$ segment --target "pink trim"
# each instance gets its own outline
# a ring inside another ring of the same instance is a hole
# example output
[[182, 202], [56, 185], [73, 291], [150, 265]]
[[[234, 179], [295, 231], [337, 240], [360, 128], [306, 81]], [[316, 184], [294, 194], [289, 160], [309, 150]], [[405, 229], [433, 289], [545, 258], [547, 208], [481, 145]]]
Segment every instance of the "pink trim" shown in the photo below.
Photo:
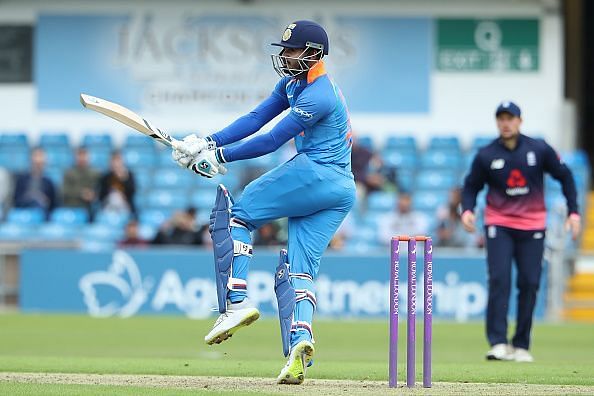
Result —
[[526, 212], [519, 214], [504, 214], [488, 206], [486, 207], [485, 214], [485, 225], [496, 225], [523, 230], [537, 230], [546, 228], [546, 211], [544, 210], [540, 211]]

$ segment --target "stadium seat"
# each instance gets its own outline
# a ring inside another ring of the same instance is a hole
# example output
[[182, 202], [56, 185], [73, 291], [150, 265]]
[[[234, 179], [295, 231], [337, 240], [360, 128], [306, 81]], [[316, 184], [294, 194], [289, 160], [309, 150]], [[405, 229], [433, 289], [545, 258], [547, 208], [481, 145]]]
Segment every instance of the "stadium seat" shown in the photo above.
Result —
[[37, 238], [45, 240], [72, 240], [77, 239], [79, 232], [79, 227], [74, 225], [63, 224], [53, 223], [41, 224], [37, 229]]
[[154, 140], [144, 135], [137, 133], [133, 133], [135, 134], [130, 134], [126, 136], [124, 143], [124, 149], [133, 148], [143, 148], [154, 149]]
[[22, 132], [16, 132], [2, 131], [0, 134], [0, 147], [13, 147], [28, 148], [29, 144], [28, 139], [26, 133]]
[[96, 242], [104, 242], [115, 241], [121, 239], [123, 235], [123, 228], [115, 228], [112, 226], [104, 224], [90, 224], [82, 228], [79, 234], [83, 240], [86, 240]]
[[61, 189], [63, 184], [63, 180], [64, 172], [62, 169], [54, 167], [49, 167], [44, 170], [44, 175], [49, 178], [57, 189]]
[[175, 210], [179, 210], [187, 208], [190, 204], [189, 193], [185, 190], [157, 189], [152, 189], [147, 192], [148, 197], [146, 204], [148, 208], [154, 209]]
[[0, 223], [0, 240], [15, 241], [21, 241], [31, 239], [35, 236], [35, 228], [30, 225], [26, 225], [15, 223]]
[[58, 133], [43, 132], [40, 137], [39, 142], [39, 146], [45, 148], [46, 150], [57, 146], [60, 147], [69, 148], [70, 144], [68, 134], [62, 132]]
[[28, 147], [20, 146], [15, 147], [5, 146], [0, 146], [0, 166], [4, 167], [9, 171], [15, 173], [27, 172], [30, 168], [30, 152]]
[[423, 189], [427, 190], [430, 189], [445, 190], [450, 189], [457, 185], [458, 185], [458, 172], [446, 170], [432, 169], [430, 170], [422, 170], [417, 173], [415, 179], [415, 185], [416, 189]]
[[413, 152], [397, 150], [389, 149], [383, 151], [382, 158], [383, 162], [386, 167], [400, 169], [414, 169], [417, 165], [417, 154]]
[[217, 190], [213, 188], [207, 188], [205, 189], [201, 189], [193, 191], [191, 195], [191, 205], [195, 207], [199, 211], [207, 211], [211, 210], [214, 204], [216, 197]]
[[425, 151], [421, 157], [421, 168], [437, 168], [441, 169], [445, 168], [454, 169], [458, 169], [462, 164], [462, 160], [460, 154], [458, 153], [446, 150], [439, 150], [429, 150]]
[[489, 144], [497, 137], [494, 133], [492, 136], [478, 136], [474, 138], [472, 144], [471, 148], [472, 150], [476, 150]]
[[355, 145], [358, 145], [366, 148], [372, 150], [374, 149], [374, 142], [372, 137], [367, 135], [363, 136], [360, 136], [356, 135], [354, 142]]
[[61, 207], [53, 210], [50, 216], [50, 222], [58, 224], [71, 225], [79, 225], [87, 223], [89, 219], [89, 215], [87, 210], [83, 208], [65, 207]]
[[147, 225], [155, 227], [159, 227], [164, 222], [170, 218], [173, 212], [169, 210], [153, 209], [146, 209], [141, 211], [140, 210], [139, 218], [139, 222], [144, 225]]
[[438, 190], [432, 189], [430, 190], [418, 190], [414, 192], [412, 206], [414, 210], [425, 212], [434, 213], [437, 208], [447, 202], [448, 198], [449, 190]]
[[45, 219], [45, 215], [44, 211], [38, 208], [11, 208], [8, 212], [6, 221], [9, 223], [25, 225], [35, 225], [43, 223]]
[[460, 142], [457, 136], [432, 136], [429, 141], [428, 150], [444, 150], [451, 151], [457, 153], [461, 152]]
[[[134, 177], [135, 183], [137, 190], [146, 190], [153, 187], [153, 181], [154, 175], [161, 172], [163, 170], [156, 168], [159, 170], [155, 172], [155, 168], [145, 168], [139, 167], [134, 170]], [[135, 199], [138, 195], [136, 193]]]
[[110, 227], [116, 228], [120, 228], [124, 226], [130, 218], [130, 214], [126, 213], [122, 213], [109, 211], [100, 211], [96, 216], [94, 222], [95, 224], [104, 225]]
[[404, 169], [396, 169], [396, 179], [398, 184], [397, 186], [400, 191], [411, 191], [414, 187], [415, 171], [411, 169], [402, 168]]
[[158, 226], [150, 225], [151, 224], [146, 224], [140, 223], [138, 229], [139, 238], [149, 241], [153, 240], [156, 235], [158, 231]]
[[392, 192], [386, 192], [380, 191], [371, 193], [368, 197], [368, 210], [373, 211], [389, 211], [393, 210], [396, 204], [396, 194]]
[[45, 153], [46, 157], [46, 163], [47, 167], [52, 168], [66, 169], [70, 167], [74, 164], [74, 156], [72, 151], [69, 147], [61, 146], [49, 146], [44, 148]]
[[130, 168], [145, 167], [147, 166], [147, 164], [153, 165], [156, 161], [155, 152], [152, 147], [134, 147], [132, 148], [127, 148], [124, 150], [122, 152], [125, 164]]
[[88, 148], [89, 159], [89, 163], [91, 167], [100, 171], [106, 171], [109, 167], [109, 163], [111, 155], [111, 149], [104, 147], [97, 148]]
[[386, 139], [384, 150], [395, 150], [400, 151], [413, 152], [413, 153], [417, 151], [417, 147], [416, 140], [414, 136], [391, 136]]
[[156, 188], [178, 188], [185, 189], [191, 186], [192, 181], [197, 177], [189, 171], [179, 167], [176, 169], [173, 168], [169, 169], [159, 169], [153, 172], [153, 186]]
[[112, 151], [113, 147], [111, 135], [106, 133], [86, 133], [83, 137], [80, 145], [85, 147], [89, 150], [102, 148], [100, 149]]
[[184, 170], [179, 166], [178, 166], [176, 162], [172, 159], [171, 150], [164, 149], [156, 150], [156, 165], [160, 167], [161, 169], [166, 168], [175, 169], [179, 169]]

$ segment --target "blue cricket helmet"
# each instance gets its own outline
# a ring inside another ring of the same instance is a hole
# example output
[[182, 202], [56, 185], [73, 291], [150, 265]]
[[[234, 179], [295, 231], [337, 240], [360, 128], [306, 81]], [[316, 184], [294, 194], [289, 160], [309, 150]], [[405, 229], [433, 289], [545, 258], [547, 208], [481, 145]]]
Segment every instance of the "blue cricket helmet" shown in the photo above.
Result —
[[328, 55], [329, 43], [328, 36], [323, 27], [314, 21], [304, 20], [299, 20], [288, 25], [283, 34], [280, 42], [272, 43], [270, 45], [288, 48], [312, 48], [322, 50], [324, 55]]

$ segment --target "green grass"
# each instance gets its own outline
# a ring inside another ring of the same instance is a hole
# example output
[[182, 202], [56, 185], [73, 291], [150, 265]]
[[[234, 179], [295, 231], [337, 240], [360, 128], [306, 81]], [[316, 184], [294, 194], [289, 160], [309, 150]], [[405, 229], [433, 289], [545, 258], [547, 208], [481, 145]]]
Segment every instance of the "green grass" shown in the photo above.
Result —
[[213, 393], [212, 391], [191, 389], [192, 390], [154, 388], [126, 386], [85, 385], [67, 384], [39, 384], [17, 383], [8, 383], [0, 382], [0, 394], [5, 395], [54, 395], [58, 396], [79, 395], [95, 395], [99, 396], [110, 395], [131, 395], [156, 396], [191, 395], [208, 393], [209, 395], [218, 394], [229, 394], [224, 392], [218, 393]]
[[[8, 314], [0, 316], [0, 372], [57, 372], [115, 374], [150, 374], [267, 377], [274, 379], [284, 364], [277, 321], [271, 319], [263, 320], [237, 333], [235, 337], [222, 345], [210, 347], [203, 343], [203, 337], [210, 328], [212, 321], [191, 320], [177, 317], [137, 317], [129, 319], [95, 319], [84, 316], [53, 316]], [[487, 349], [482, 323], [463, 324], [436, 322], [434, 326], [433, 381], [462, 382], [594, 385], [594, 326], [573, 324], [536, 324], [533, 334], [533, 353], [537, 362], [530, 364], [507, 362], [486, 362], [483, 357]], [[315, 322], [316, 351], [315, 364], [308, 373], [309, 378], [364, 380], [387, 380], [387, 358], [388, 352], [387, 323], [382, 321], [320, 321]], [[404, 379], [405, 327], [400, 328], [399, 379]], [[76, 393], [76, 386], [55, 385], [56, 394]], [[421, 379], [421, 342], [417, 347], [417, 378]], [[0, 383], [0, 394], [6, 394], [3, 387], [22, 385]], [[416, 340], [422, 340], [420, 331]]]

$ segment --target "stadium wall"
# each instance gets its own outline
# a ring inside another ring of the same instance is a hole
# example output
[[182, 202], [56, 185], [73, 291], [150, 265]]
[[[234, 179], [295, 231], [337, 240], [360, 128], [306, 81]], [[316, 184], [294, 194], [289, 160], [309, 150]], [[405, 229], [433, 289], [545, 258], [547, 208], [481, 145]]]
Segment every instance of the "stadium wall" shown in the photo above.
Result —
[[[435, 135], [458, 135], [466, 145], [476, 136], [494, 134], [493, 111], [499, 100], [512, 99], [522, 106], [525, 116], [524, 131], [544, 137], [561, 150], [574, 148], [573, 132], [565, 129], [571, 122], [571, 113], [563, 99], [563, 44], [562, 21], [557, 1], [522, 1], [437, 1], [309, 2], [259, 1], [246, 3], [232, 1], [208, 2], [171, 1], [166, 4], [151, 1], [93, 2], [49, 1], [5, 1], [0, 3], [0, 24], [31, 24], [35, 26], [34, 84], [0, 84], [0, 106], [3, 110], [2, 130], [26, 130], [34, 137], [43, 131], [69, 131], [75, 140], [87, 131], [108, 130], [121, 137], [126, 130], [113, 122], [78, 108], [76, 93], [88, 89], [136, 109], [155, 124], [175, 133], [196, 130], [207, 133], [221, 127], [252, 107], [262, 95], [270, 91], [276, 78], [266, 55], [271, 50], [264, 44], [278, 36], [287, 22], [297, 18], [314, 18], [326, 25], [333, 40], [334, 52], [328, 63], [350, 104], [354, 129], [360, 134], [372, 134], [380, 140], [394, 132], [414, 134], [423, 142]], [[500, 34], [502, 46], [511, 36], [512, 44], [496, 53], [498, 60], [486, 67], [474, 66], [453, 70], [440, 63], [438, 54], [449, 45], [439, 23], [452, 17], [487, 29], [488, 42], [472, 45], [489, 49]], [[122, 55], [123, 41], [132, 46], [147, 38], [147, 25], [156, 43], [164, 43], [171, 32], [180, 30], [189, 23], [196, 27], [200, 38], [188, 40], [190, 44], [212, 49], [204, 58], [191, 60], [172, 57], [158, 62], [153, 50]], [[520, 67], [505, 65], [506, 57], [513, 56], [513, 38], [520, 29], [503, 26], [518, 19], [536, 23], [537, 39], [523, 45], [536, 56]], [[175, 92], [192, 86], [200, 90], [207, 89], [202, 101], [154, 100], [154, 92]], [[243, 49], [252, 46], [259, 57], [251, 59], [231, 43], [238, 39]], [[224, 98], [230, 88], [236, 93], [229, 101]], [[255, 37], [262, 39], [262, 43], [250, 42]], [[121, 57], [106, 56], [118, 52]]]

